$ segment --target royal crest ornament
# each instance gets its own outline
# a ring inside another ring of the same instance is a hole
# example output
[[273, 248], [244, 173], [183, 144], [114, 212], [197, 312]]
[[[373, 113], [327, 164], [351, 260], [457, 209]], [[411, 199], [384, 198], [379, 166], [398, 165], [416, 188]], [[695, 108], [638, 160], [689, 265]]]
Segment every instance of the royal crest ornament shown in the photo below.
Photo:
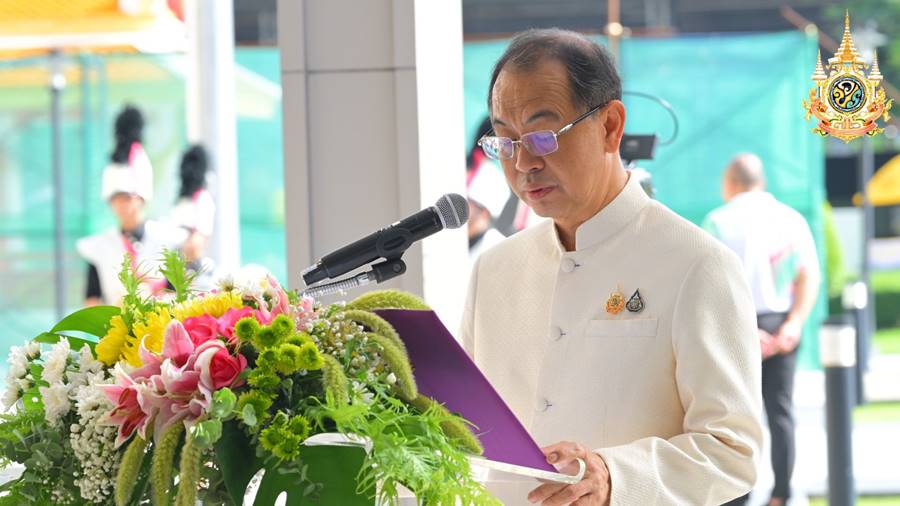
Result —
[[626, 308], [629, 312], [636, 313], [641, 312], [644, 308], [644, 303], [641, 297], [639, 290], [635, 290], [635, 292], [631, 296], [626, 304]]
[[626, 304], [624, 296], [619, 289], [611, 293], [606, 303], [606, 311], [611, 314], [616, 315], [618, 314], [625, 308]]
[[813, 115], [819, 122], [812, 131], [822, 136], [830, 135], [846, 142], [865, 135], [874, 136], [884, 131], [875, 122], [880, 118], [887, 122], [890, 118], [889, 111], [892, 106], [892, 100], [886, 100], [884, 89], [879, 87], [883, 78], [879, 68], [876, 53], [870, 66], [866, 64], [854, 46], [849, 26], [849, 11], [845, 16], [845, 26], [841, 43], [834, 56], [828, 60], [827, 70], [823, 67], [820, 50], [812, 79], [816, 86], [809, 92], [809, 101], [803, 101], [807, 121]]

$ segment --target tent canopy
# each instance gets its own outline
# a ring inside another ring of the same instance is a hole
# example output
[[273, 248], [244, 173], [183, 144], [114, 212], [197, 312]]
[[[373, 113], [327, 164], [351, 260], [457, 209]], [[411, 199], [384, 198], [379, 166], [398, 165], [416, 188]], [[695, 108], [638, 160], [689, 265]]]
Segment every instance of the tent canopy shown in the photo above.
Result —
[[[900, 205], [900, 155], [897, 155], [884, 164], [874, 175], [867, 185], [867, 190], [871, 201], [874, 206], [891, 206]], [[853, 198], [854, 205], [860, 206], [862, 202], [862, 197], [858, 192]]]

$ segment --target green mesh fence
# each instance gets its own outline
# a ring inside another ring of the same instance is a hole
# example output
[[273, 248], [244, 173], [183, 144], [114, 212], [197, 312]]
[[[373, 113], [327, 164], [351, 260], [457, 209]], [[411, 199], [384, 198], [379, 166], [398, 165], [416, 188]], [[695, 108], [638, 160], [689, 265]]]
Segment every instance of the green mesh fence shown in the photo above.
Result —
[[[178, 164], [186, 143], [184, 56], [180, 55], [78, 55], [64, 57], [68, 83], [62, 95], [63, 112], [62, 131], [64, 192], [65, 272], [69, 282], [66, 299], [69, 311], [78, 308], [83, 301], [86, 265], [74, 251], [75, 240], [115, 224], [114, 217], [100, 197], [100, 178], [112, 146], [112, 125], [116, 114], [126, 102], [137, 105], [145, 113], [145, 146], [154, 168], [154, 197], [146, 210], [147, 217], [163, 218], [174, 203], [178, 188]], [[49, 76], [47, 58], [0, 62], [0, 281], [0, 352], [5, 356], [9, 346], [18, 344], [48, 328], [54, 320], [53, 200]], [[279, 55], [276, 49], [237, 49], [236, 62], [244, 79], [238, 81], [238, 157], [242, 262], [263, 264], [284, 282], [286, 276], [284, 229]]]
[[[738, 152], [749, 151], [758, 154], [765, 164], [770, 190], [775, 196], [801, 212], [808, 220], [819, 248], [820, 258], [824, 259], [821, 208], [824, 197], [824, 145], [821, 139], [810, 133], [801, 104], [811, 86], [810, 76], [814, 67], [817, 47], [816, 40], [796, 32], [757, 35], [701, 36], [674, 38], [627, 39], [621, 43], [620, 64], [625, 90], [652, 94], [669, 101], [677, 113], [681, 130], [672, 145], [658, 146], [655, 160], [638, 163], [652, 174], [659, 200], [687, 219], [699, 224], [708, 212], [721, 204], [720, 177], [726, 163]], [[486, 116], [486, 95], [492, 66], [508, 43], [504, 41], [468, 43], [464, 49], [467, 140], [470, 146], [478, 124]], [[625, 96], [627, 110], [626, 133], [656, 133], [665, 141], [674, 130], [670, 117], [659, 105], [643, 98]], [[820, 303], [806, 331], [801, 352], [801, 364], [806, 367], [818, 367], [817, 324], [825, 313], [825, 305]]]

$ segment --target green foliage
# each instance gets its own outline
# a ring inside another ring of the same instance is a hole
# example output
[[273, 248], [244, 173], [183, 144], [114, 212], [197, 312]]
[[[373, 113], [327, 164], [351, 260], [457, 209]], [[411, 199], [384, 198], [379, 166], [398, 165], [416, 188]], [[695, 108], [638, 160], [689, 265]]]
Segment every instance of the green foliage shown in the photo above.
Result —
[[325, 393], [333, 399], [334, 404], [341, 406], [349, 403], [348, 388], [348, 381], [341, 365], [333, 356], [327, 354], [323, 356], [324, 360], [322, 371], [323, 375], [322, 379]]
[[168, 281], [172, 286], [175, 292], [175, 302], [179, 303], [187, 300], [190, 295], [190, 285], [197, 276], [197, 272], [188, 272], [185, 262], [178, 251], [165, 249], [163, 252], [163, 262], [160, 268], [160, 272]]
[[[78, 310], [67, 316], [57, 323], [49, 332], [51, 334], [57, 334], [68, 331], [80, 331], [94, 336], [100, 338], [106, 334], [109, 328], [109, 322], [112, 317], [120, 313], [121, 309], [114, 306], [95, 306]], [[75, 347], [73, 343], [72, 349], [80, 349], [80, 347]]]
[[405, 345], [392, 325], [378, 315], [369, 311], [352, 309], [343, 312], [342, 314], [345, 319], [353, 321], [362, 325], [372, 333], [381, 335], [388, 339], [399, 349], [406, 353], [406, 349]]
[[442, 423], [454, 417], [433, 406], [422, 412], [416, 412], [406, 404], [374, 386], [376, 399], [368, 404], [357, 403], [351, 404], [357, 414], [349, 416], [347, 407], [333, 403], [311, 410], [314, 419], [321, 426], [327, 418], [336, 422], [338, 432], [357, 434], [371, 441], [372, 445], [358, 476], [359, 490], [373, 490], [379, 485], [379, 499], [388, 503], [395, 497], [401, 484], [414, 491], [421, 504], [458, 504], [497, 505], [501, 504], [470, 476], [467, 456], [457, 443], [446, 435], [441, 427]]
[[364, 294], [346, 305], [346, 309], [350, 310], [352, 309], [370, 311], [378, 309], [399, 309], [428, 310], [430, 309], [421, 299], [410, 293], [393, 290], [377, 290]]
[[472, 454], [479, 455], [483, 454], [483, 447], [478, 439], [469, 428], [469, 425], [461, 418], [455, 417], [442, 405], [431, 398], [420, 394], [411, 403], [415, 408], [424, 413], [430, 410], [436, 410], [439, 414], [445, 418], [440, 424], [441, 428], [447, 436], [451, 438], [465, 450]]
[[181, 450], [181, 456], [179, 468], [179, 482], [175, 500], [175, 506], [196, 506], [198, 489], [200, 480], [200, 467], [203, 450], [197, 445], [194, 437], [189, 433], [185, 439], [185, 443]]
[[147, 447], [147, 441], [142, 438], [138, 435], [135, 435], [125, 451], [122, 458], [116, 479], [115, 492], [115, 500], [117, 506], [127, 506], [131, 502], [137, 479], [145, 457], [145, 451]]
[[155, 506], [167, 505], [169, 501], [169, 490], [172, 486], [173, 470], [175, 455], [185, 426], [179, 422], [171, 426], [164, 434], [155, 448], [152, 456], [150, 478], [152, 489], [152, 499]]
[[380, 349], [379, 353], [391, 372], [395, 375], [396, 379], [395, 390], [402, 399], [408, 401], [412, 401], [418, 395], [417, 386], [412, 372], [412, 368], [408, 357], [404, 350], [397, 348], [390, 339], [380, 335], [368, 333], [367, 335], [370, 341], [378, 345]]

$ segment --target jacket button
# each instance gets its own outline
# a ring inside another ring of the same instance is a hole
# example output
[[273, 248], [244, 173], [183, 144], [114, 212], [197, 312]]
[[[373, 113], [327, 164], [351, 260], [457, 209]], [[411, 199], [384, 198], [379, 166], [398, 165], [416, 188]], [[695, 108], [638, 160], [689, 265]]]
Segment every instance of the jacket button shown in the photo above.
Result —
[[555, 326], [551, 328], [551, 336], [554, 341], [557, 341], [561, 339], [565, 334], [565, 332], [559, 327]]
[[576, 263], [574, 259], [570, 258], [564, 258], [561, 262], [561, 270], [566, 273], [573, 272], [576, 267]]

